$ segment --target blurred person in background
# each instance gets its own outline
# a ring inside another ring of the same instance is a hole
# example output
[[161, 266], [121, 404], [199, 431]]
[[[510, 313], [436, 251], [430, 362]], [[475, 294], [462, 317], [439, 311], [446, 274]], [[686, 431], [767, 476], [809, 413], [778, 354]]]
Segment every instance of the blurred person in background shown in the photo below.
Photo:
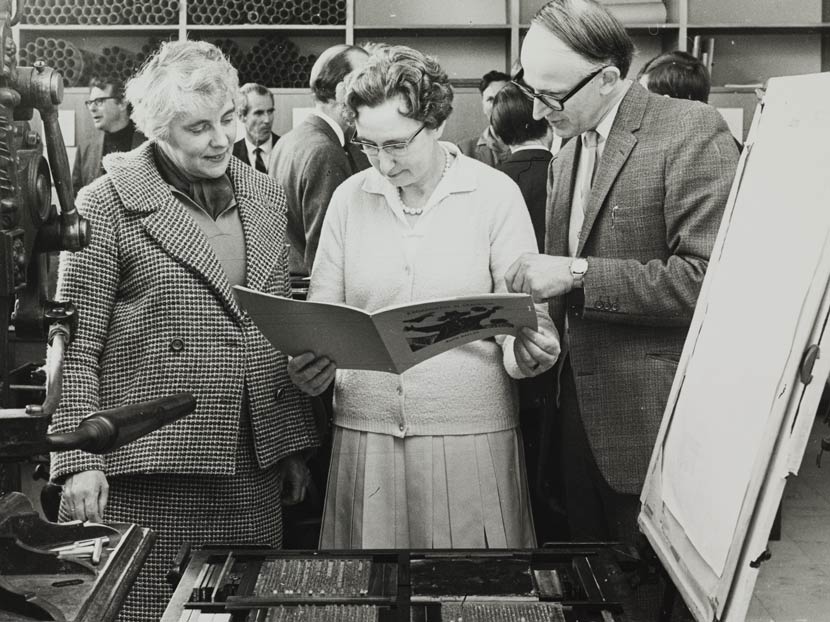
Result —
[[274, 96], [266, 87], [255, 83], [247, 83], [240, 88], [237, 115], [244, 127], [245, 135], [233, 145], [233, 155], [263, 173], [267, 173], [272, 151], [280, 137], [272, 131], [274, 120], [275, 109]]
[[458, 143], [459, 150], [466, 155], [494, 167], [501, 163], [509, 154], [509, 150], [498, 137], [492, 134], [489, 122], [494, 99], [497, 93], [510, 82], [510, 76], [504, 72], [493, 70], [485, 74], [480, 81], [478, 89], [481, 95], [482, 110], [488, 123], [480, 135], [465, 139]]

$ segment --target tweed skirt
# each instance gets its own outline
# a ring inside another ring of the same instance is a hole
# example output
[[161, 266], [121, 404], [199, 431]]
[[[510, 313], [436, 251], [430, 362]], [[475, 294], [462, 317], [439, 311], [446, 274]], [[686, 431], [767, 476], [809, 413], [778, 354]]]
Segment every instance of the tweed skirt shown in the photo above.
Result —
[[395, 548], [523, 548], [536, 547], [521, 440], [517, 429], [470, 435], [396, 437], [334, 426], [333, 449], [321, 530], [320, 549]]
[[128, 475], [111, 477], [109, 500], [105, 512], [105, 521], [135, 523], [156, 532], [157, 539], [122, 608], [118, 620], [122, 622], [158, 622], [174, 592], [164, 579], [181, 545], [187, 541], [198, 547], [207, 544], [236, 544], [257, 543], [279, 548], [282, 543], [280, 491], [276, 466], [261, 470], [256, 462], [249, 423], [243, 419], [237, 451], [236, 474], [230, 477], [169, 475]]

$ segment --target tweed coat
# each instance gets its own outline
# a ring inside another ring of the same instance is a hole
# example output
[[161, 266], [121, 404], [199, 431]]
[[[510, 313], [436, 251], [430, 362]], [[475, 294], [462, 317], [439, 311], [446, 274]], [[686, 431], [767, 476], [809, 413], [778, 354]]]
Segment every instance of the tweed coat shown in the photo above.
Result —
[[[610, 485], [619, 492], [636, 494], [640, 492], [677, 365], [737, 165], [738, 153], [728, 128], [715, 108], [704, 104], [653, 95], [634, 82], [622, 100], [599, 163], [586, 209], [576, 254], [589, 260], [583, 289], [551, 301], [551, 315], [561, 332], [568, 313], [570, 355], [583, 422], [598, 466]], [[568, 256], [568, 227], [580, 140], [572, 140], [555, 155], [550, 166], [546, 250], [549, 255]]]
[[285, 189], [288, 210], [287, 239], [291, 247], [289, 253], [289, 267], [292, 274], [309, 275], [313, 266], [323, 222], [333, 191], [346, 179], [355, 173], [368, 168], [369, 162], [360, 150], [348, 146], [355, 166], [351, 164], [348, 153], [340, 143], [338, 136], [326, 121], [312, 113], [299, 125], [284, 135], [272, 151], [268, 174]]
[[[195, 412], [104, 457], [73, 450], [52, 455], [52, 477], [58, 480], [72, 473], [94, 469], [103, 470], [109, 475], [134, 473], [233, 474], [243, 394], [247, 396], [257, 462], [262, 468], [318, 442], [308, 399], [293, 386], [287, 374], [287, 357], [272, 348], [238, 304], [222, 268], [204, 234], [157, 172], [150, 141], [128, 153], [109, 154], [103, 162], [108, 173], [79, 194], [78, 210], [90, 220], [91, 244], [78, 253], [62, 255], [57, 296], [76, 302], [80, 320], [76, 336], [66, 352], [61, 403], [53, 418], [52, 431], [67, 432], [92, 411], [151, 399], [181, 391], [192, 391], [198, 403]], [[227, 171], [234, 188], [246, 244], [247, 287], [285, 296], [290, 291], [284, 243], [285, 203], [283, 192], [271, 179], [232, 157]]]
[[[232, 152], [234, 156], [253, 167], [256, 163], [250, 161], [245, 138], [242, 138], [234, 143]], [[273, 132], [271, 133], [272, 139], [272, 148], [275, 147], [281, 136]]]
[[550, 150], [540, 147], [532, 149], [523, 149], [510, 154], [497, 168], [506, 174], [517, 183], [521, 191], [529, 212], [540, 252], [544, 251], [545, 229], [545, 217], [547, 201], [547, 174], [550, 162], [553, 156]]
[[[89, 184], [102, 175], [102, 157], [105, 132], [92, 128], [92, 134], [79, 141], [72, 170], [73, 191], [76, 196], [81, 188]], [[135, 128], [133, 135], [132, 148], [138, 147], [146, 140], [145, 136]]]

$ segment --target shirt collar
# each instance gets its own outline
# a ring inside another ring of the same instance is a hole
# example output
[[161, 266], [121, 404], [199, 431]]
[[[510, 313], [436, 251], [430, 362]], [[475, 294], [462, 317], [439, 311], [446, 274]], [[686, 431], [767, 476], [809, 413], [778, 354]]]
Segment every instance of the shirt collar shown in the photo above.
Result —
[[343, 130], [337, 122], [329, 116], [320, 110], [314, 109], [311, 113], [321, 118], [330, 126], [337, 136], [340, 143], [341, 147], [345, 146], [345, 136]]
[[[439, 141], [442, 146], [455, 156], [454, 161], [439, 185], [445, 189], [440, 195], [435, 195], [438, 203], [445, 195], [460, 192], [469, 192], [476, 189], [475, 163], [471, 166], [471, 162], [478, 162], [462, 154], [455, 144], [443, 141]], [[365, 177], [361, 188], [368, 193], [385, 195], [388, 200], [397, 195], [397, 188], [387, 179], [380, 174], [373, 166], [364, 172]]]
[[249, 154], [253, 153], [258, 146], [262, 151], [264, 155], [269, 155], [273, 147], [273, 136], [269, 133], [267, 140], [263, 143], [259, 145], [254, 145], [249, 139], [246, 133], [245, 140], [246, 148]]

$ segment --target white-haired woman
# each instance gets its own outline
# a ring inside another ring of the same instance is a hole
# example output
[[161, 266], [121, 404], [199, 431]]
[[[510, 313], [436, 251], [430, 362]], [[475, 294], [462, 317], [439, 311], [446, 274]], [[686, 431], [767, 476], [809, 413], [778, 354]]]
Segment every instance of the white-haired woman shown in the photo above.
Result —
[[64, 484], [61, 517], [137, 523], [158, 533], [157, 542], [122, 611], [123, 620], [158, 620], [171, 593], [162, 576], [182, 542], [256, 542], [281, 546], [281, 483], [285, 502], [302, 498], [305, 469], [298, 453], [318, 443], [307, 399], [293, 387], [286, 373], [286, 358], [274, 351], [237, 304], [231, 288], [235, 283], [278, 294], [289, 293], [284, 245], [285, 209], [283, 192], [272, 180], [231, 156], [235, 131], [234, 102], [238, 87], [237, 73], [217, 48], [205, 42], [185, 41], [164, 44], [126, 86], [134, 121], [150, 141], [129, 153], [109, 155], [104, 161], [105, 175], [79, 193], [78, 208], [91, 222], [91, 244], [79, 253], [62, 256], [58, 297], [77, 302], [80, 319], [77, 334], [66, 354], [63, 396], [52, 427], [59, 432], [69, 430], [92, 411], [189, 390], [197, 397], [196, 412], [105, 457], [73, 451], [52, 455], [52, 477]]
[[[510, 379], [537, 375], [553, 366], [559, 354], [559, 338], [543, 306], [538, 306], [539, 332], [527, 329], [517, 337], [481, 340], [450, 350], [398, 375], [367, 371], [341, 370], [321, 352], [298, 355], [288, 364], [292, 380], [309, 394], [319, 393], [334, 380], [334, 437], [321, 536], [321, 548], [480, 548], [531, 547], [535, 542], [519, 435], [516, 388]], [[311, 278], [310, 299], [343, 303], [373, 311], [385, 306], [437, 298], [506, 291], [505, 270], [520, 254], [536, 248], [532, 226], [520, 190], [507, 176], [462, 154], [454, 145], [439, 140], [452, 107], [453, 94], [448, 77], [434, 59], [408, 47], [401, 46], [376, 49], [368, 63], [346, 80], [345, 103], [355, 118], [357, 144], [363, 148], [373, 166], [340, 184], [328, 208]]]

